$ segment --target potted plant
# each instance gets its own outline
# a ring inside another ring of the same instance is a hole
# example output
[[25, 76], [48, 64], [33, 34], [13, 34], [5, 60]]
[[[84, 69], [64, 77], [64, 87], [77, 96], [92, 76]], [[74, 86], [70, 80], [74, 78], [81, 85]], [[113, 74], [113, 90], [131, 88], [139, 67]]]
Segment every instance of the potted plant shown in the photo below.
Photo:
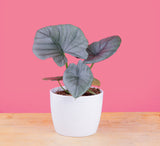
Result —
[[[52, 118], [53, 122], [56, 132], [62, 135], [75, 137], [79, 137], [91, 135], [96, 133], [99, 123], [101, 114], [103, 97], [103, 90], [92, 86], [100, 86], [100, 81], [93, 76], [91, 69], [95, 63], [99, 62], [106, 59], [116, 52], [121, 42], [120, 36], [112, 36], [93, 43], [89, 45], [87, 40], [81, 29], [73, 25], [69, 24], [65, 24], [63, 25], [57, 25], [49, 26], [39, 29], [36, 33], [34, 40], [33, 48], [33, 52], [38, 58], [42, 59], [53, 58], [56, 64], [61, 67], [66, 65], [66, 69], [63, 76], [49, 77], [43, 79], [45, 80], [58, 81], [60, 86], [50, 90], [50, 99]], [[79, 59], [80, 59], [77, 65], [73, 63], [68, 65], [68, 61], [64, 53], [67, 53]], [[62, 86], [60, 82], [62, 79], [65, 86]], [[91, 64], [90, 67], [86, 64]]]

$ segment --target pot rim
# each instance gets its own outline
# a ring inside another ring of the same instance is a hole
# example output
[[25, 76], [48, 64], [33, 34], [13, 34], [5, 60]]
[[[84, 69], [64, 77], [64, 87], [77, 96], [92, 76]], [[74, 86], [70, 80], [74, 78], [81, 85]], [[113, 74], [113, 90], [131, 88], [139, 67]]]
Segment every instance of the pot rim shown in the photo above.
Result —
[[[61, 90], [62, 92], [62, 90], [60, 86], [59, 86], [51, 89], [50, 90], [50, 94], [51, 94], [61, 97], [68, 98], [66, 97], [71, 98], [71, 97], [74, 98], [73, 96], [62, 95], [54, 93], [58, 90]], [[103, 90], [99, 88], [101, 92], [99, 94], [86, 96], [81, 96], [77, 98], [74, 99], [87, 98], [95, 98], [95, 97], [103, 95]], [[65, 86], [61, 86], [65, 89], [67, 88]], [[93, 87], [92, 85], [91, 88]]]

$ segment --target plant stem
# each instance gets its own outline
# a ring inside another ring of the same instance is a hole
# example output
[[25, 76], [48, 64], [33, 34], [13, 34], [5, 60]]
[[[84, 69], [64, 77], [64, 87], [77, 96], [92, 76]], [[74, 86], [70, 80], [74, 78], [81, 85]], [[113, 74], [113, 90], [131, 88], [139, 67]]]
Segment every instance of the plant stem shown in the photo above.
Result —
[[59, 80], [58, 81], [58, 82], [60, 86], [66, 93], [71, 94], [66, 90], [64, 89]]
[[68, 63], [66, 63], [66, 70], [68, 67]]
[[88, 93], [89, 92], [94, 95], [96, 95], [96, 93], [88, 89]]
[[90, 69], [93, 67], [94, 63], [92, 63], [90, 67]]

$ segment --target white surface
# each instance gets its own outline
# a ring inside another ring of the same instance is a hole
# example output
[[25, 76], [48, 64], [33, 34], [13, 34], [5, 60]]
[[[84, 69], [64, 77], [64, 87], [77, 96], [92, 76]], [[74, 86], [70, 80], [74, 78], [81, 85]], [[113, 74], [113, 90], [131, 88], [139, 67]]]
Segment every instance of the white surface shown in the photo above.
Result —
[[101, 89], [101, 93], [96, 95], [88, 96], [84, 96], [78, 97], [76, 100], [74, 97], [55, 94], [54, 92], [62, 89], [59, 87], [55, 88], [50, 90], [50, 98], [51, 110], [52, 118], [55, 129], [56, 132], [62, 135], [66, 136], [79, 137], [88, 136], [93, 134], [96, 133], [99, 123], [102, 110], [103, 95], [103, 91]]

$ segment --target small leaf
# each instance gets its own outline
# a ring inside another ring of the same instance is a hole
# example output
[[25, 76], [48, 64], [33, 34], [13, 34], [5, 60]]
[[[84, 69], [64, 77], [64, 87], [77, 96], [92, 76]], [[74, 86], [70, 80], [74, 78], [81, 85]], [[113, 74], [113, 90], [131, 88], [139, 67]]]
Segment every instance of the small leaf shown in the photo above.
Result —
[[91, 71], [89, 67], [86, 64], [85, 65], [81, 59], [78, 63], [78, 65], [73, 64], [75, 63], [70, 64], [68, 68], [65, 71], [63, 77], [63, 81], [66, 87], [72, 95], [72, 96], [76, 98], [82, 95], [89, 89], [91, 85], [93, 80], [93, 76]]
[[87, 59], [83, 61], [86, 63], [86, 64], [99, 62], [108, 58], [115, 53], [120, 45], [121, 41], [121, 38], [118, 36], [112, 36], [101, 40], [97, 42], [95, 42], [89, 45], [87, 49], [88, 54], [89, 54]]
[[100, 83], [101, 84], [99, 80], [95, 78], [94, 78], [92, 82], [92, 85], [100, 87]]
[[88, 42], [80, 28], [77, 27], [70, 24], [67, 24], [63, 25], [59, 25], [49, 26], [39, 29], [36, 33], [33, 46], [33, 52], [38, 58], [42, 59], [46, 59], [52, 57], [55, 62], [58, 66], [64, 66], [67, 61], [67, 58], [65, 57], [65, 53], [67, 53], [75, 57], [86, 59], [88, 56], [86, 49], [88, 45]]
[[63, 80], [63, 76], [58, 76], [54, 77], [48, 77], [42, 79], [45, 80], [58, 81]]

